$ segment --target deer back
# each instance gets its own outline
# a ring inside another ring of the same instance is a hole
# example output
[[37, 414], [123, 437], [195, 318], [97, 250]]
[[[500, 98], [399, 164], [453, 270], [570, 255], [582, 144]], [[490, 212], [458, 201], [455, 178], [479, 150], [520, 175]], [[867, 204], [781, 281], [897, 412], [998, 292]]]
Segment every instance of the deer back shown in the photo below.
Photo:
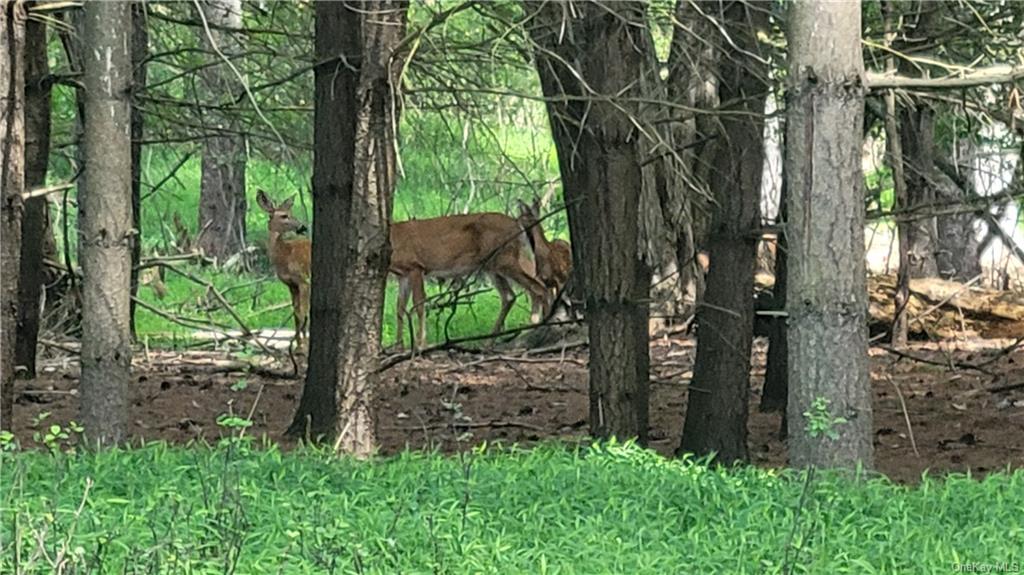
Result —
[[482, 213], [444, 216], [435, 218], [397, 222], [391, 225], [391, 243], [392, 247], [391, 270], [399, 274], [418, 269], [429, 275], [442, 276], [463, 276], [479, 271], [500, 273], [504, 269], [515, 267], [522, 269], [530, 260], [523, 261], [524, 249], [528, 244], [517, 222], [509, 216], [498, 213]]

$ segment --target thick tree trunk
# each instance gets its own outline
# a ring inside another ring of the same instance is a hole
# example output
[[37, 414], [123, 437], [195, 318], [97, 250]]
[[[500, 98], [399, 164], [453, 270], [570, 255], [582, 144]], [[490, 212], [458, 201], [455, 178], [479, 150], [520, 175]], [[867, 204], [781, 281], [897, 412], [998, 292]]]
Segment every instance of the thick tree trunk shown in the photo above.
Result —
[[0, 0], [0, 429], [11, 430], [13, 409], [13, 382], [15, 374], [15, 348], [17, 336], [21, 226], [23, 206], [25, 148], [24, 131], [24, 71], [22, 67], [25, 36], [25, 3], [9, 0]]
[[[320, 2], [315, 5], [315, 58], [321, 65], [315, 67], [313, 201], [313, 230], [309, 353], [306, 380], [299, 406], [287, 433], [311, 441], [318, 441], [333, 435], [338, 415], [335, 390], [338, 379], [337, 357], [340, 340], [341, 311], [346, 259], [346, 229], [339, 223], [349, 221], [351, 191], [354, 185], [355, 129], [354, 111], [358, 105], [356, 97], [363, 46], [359, 13], [341, 2]], [[322, 269], [330, 273], [317, 273]]]
[[[28, 379], [36, 376], [36, 356], [42, 289], [46, 277], [43, 258], [48, 247], [52, 247], [49, 224], [48, 201], [45, 196], [26, 200], [23, 215], [20, 269], [18, 332], [15, 363], [25, 371], [20, 374]], [[25, 38], [25, 189], [32, 189], [45, 185], [50, 146], [51, 104], [46, 25], [42, 22], [31, 20], [26, 23]]]
[[754, 314], [753, 295], [757, 242], [750, 233], [760, 225], [760, 201], [764, 154], [763, 137], [765, 97], [768, 91], [768, 70], [756, 35], [768, 25], [767, 6], [752, 6], [742, 2], [730, 1], [719, 4], [715, 11], [724, 30], [713, 40], [724, 53], [718, 60], [720, 126], [708, 184], [716, 202], [708, 244], [711, 265], [707, 278], [706, 303], [698, 308], [698, 342], [694, 375], [691, 383], [680, 451], [702, 455], [716, 453], [719, 461], [726, 464], [747, 459], [747, 426], [750, 362]]
[[133, 75], [132, 82], [131, 134], [132, 190], [131, 202], [132, 206], [132, 223], [137, 238], [133, 245], [132, 253], [131, 284], [130, 323], [132, 337], [136, 336], [135, 323], [136, 304], [134, 300], [138, 292], [138, 269], [141, 259], [142, 220], [141, 215], [141, 172], [142, 142], [144, 134], [144, 115], [138, 104], [140, 93], [145, 89], [147, 80], [148, 34], [147, 8], [144, 0], [137, 0], [132, 3], [132, 32], [131, 43]]
[[129, 91], [131, 83], [131, 4], [124, 2], [89, 2], [84, 5], [85, 49], [84, 75], [86, 132], [84, 136], [85, 167], [89, 176], [79, 198], [80, 259], [82, 270], [83, 333], [81, 351], [81, 420], [90, 443], [113, 444], [125, 439], [131, 355], [130, 314], [129, 306], [132, 245], [136, 239], [132, 229], [131, 185], [131, 145]]
[[[402, 57], [395, 52], [404, 36], [408, 2], [395, 0], [352, 5], [329, 3], [317, 4], [317, 57], [328, 62], [316, 68], [317, 93], [315, 127], [314, 203], [313, 296], [310, 366], [302, 400], [291, 429], [292, 433], [331, 434], [338, 450], [366, 457], [377, 447], [372, 408], [373, 389], [379, 363], [382, 310], [390, 250], [389, 229], [396, 178], [395, 138]], [[332, 276], [343, 270], [340, 281], [323, 277], [314, 270], [328, 270]], [[314, 401], [323, 401], [325, 406], [313, 406]], [[330, 60], [341, 53], [343, 60]]]
[[[245, 178], [246, 160], [245, 136], [233, 133], [237, 124], [228, 113], [212, 112], [207, 121], [217, 132], [204, 140], [199, 217], [198, 245], [208, 256], [225, 259], [244, 250], [246, 242], [246, 230], [245, 219], [247, 207]], [[210, 29], [200, 29], [204, 44], [209, 50], [229, 56], [240, 50], [238, 35], [233, 30], [242, 28], [242, 5], [240, 0], [203, 0], [200, 5]], [[218, 65], [204, 69], [201, 76], [215, 103], [233, 102], [239, 89], [237, 77], [217, 54]]]
[[788, 294], [790, 391], [788, 410], [790, 463], [795, 466], [855, 467], [873, 465], [872, 414], [867, 348], [867, 300], [864, 252], [864, 218], [861, 164], [861, 137], [864, 91], [860, 42], [861, 2], [818, 2], [814, 0], [797, 0], [789, 5], [789, 56], [786, 157], [789, 186], [789, 239]]
[[642, 260], [638, 234], [642, 177], [636, 142], [638, 135], [631, 118], [639, 117], [636, 106], [627, 99], [640, 95], [639, 76], [645, 65], [643, 54], [637, 49], [645, 22], [645, 4], [638, 2], [593, 2], [571, 4], [567, 2], [527, 2], [527, 12], [535, 15], [529, 32], [539, 48], [535, 56], [552, 126], [567, 203], [574, 264], [586, 300], [585, 313], [589, 330], [590, 431], [596, 437], [636, 438], [642, 443], [646, 441], [648, 422], [649, 348], [648, 334], [650, 270]]

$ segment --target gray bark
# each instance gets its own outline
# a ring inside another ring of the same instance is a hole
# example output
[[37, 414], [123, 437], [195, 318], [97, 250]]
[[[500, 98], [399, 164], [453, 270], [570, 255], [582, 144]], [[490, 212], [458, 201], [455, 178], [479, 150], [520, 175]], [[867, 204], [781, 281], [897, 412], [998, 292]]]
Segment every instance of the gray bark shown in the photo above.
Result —
[[24, 82], [22, 62], [25, 30], [25, 3], [8, 0], [1, 0], [0, 5], [0, 429], [12, 429], [14, 364], [15, 349], [17, 333], [21, 224], [23, 205], [25, 145], [24, 134]]
[[[225, 259], [244, 250], [246, 242], [246, 186], [245, 182], [246, 148], [244, 135], [219, 133], [204, 140], [199, 217], [198, 245], [206, 254], [219, 259]], [[233, 30], [242, 28], [242, 6], [240, 0], [203, 0], [200, 5], [210, 30], [200, 29], [204, 45], [211, 51], [219, 51], [227, 57], [241, 50], [240, 39]], [[241, 88], [237, 77], [219, 55], [210, 55], [220, 61], [218, 65], [205, 68], [200, 75], [214, 105], [233, 101]], [[204, 120], [216, 129], [235, 130], [236, 121], [227, 112], [211, 111]]]
[[[867, 350], [867, 293], [864, 254], [864, 222], [861, 141], [864, 96], [863, 67], [860, 44], [861, 2], [818, 2], [814, 0], [797, 0], [790, 4], [788, 37], [790, 52], [788, 82], [786, 159], [789, 194], [787, 232], [789, 240], [788, 292], [790, 393], [788, 407], [790, 463], [797, 467], [818, 466], [848, 468], [873, 465], [871, 394]], [[818, 433], [811, 433], [813, 420], [828, 422]], [[825, 400], [826, 408], [816, 412], [811, 409], [815, 400]]]
[[129, 308], [132, 247], [136, 239], [132, 225], [131, 187], [131, 146], [129, 92], [132, 76], [130, 46], [131, 22], [131, 4], [126, 2], [89, 2], [84, 5], [84, 45], [85, 125], [84, 144], [86, 184], [79, 197], [79, 233], [81, 249], [83, 331], [81, 353], [81, 420], [90, 443], [113, 444], [125, 440], [131, 355], [130, 314]]

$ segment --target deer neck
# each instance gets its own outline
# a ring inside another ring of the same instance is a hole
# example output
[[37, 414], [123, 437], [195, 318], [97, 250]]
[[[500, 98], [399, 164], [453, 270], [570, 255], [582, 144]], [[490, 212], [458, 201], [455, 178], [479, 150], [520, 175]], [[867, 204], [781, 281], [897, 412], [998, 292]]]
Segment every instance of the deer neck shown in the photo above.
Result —
[[528, 232], [529, 240], [535, 256], [543, 258], [547, 257], [550, 251], [549, 244], [539, 223], [532, 225]]
[[268, 230], [268, 254], [272, 260], [278, 251], [281, 241], [281, 232], [272, 228]]

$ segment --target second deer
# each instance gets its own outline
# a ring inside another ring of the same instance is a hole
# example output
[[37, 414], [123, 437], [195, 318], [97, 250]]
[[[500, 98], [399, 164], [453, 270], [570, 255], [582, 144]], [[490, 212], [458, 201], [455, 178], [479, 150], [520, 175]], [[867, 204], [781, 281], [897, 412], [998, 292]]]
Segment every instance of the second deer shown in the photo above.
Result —
[[549, 293], [550, 301], [554, 304], [554, 300], [562, 291], [562, 300], [568, 305], [567, 297], [564, 293], [564, 289], [570, 277], [572, 269], [572, 256], [569, 242], [559, 239], [548, 242], [539, 218], [540, 208], [540, 200], [535, 200], [531, 206], [518, 201], [519, 215], [517, 221], [529, 236], [531, 245], [535, 255], [537, 276], [545, 285]]

